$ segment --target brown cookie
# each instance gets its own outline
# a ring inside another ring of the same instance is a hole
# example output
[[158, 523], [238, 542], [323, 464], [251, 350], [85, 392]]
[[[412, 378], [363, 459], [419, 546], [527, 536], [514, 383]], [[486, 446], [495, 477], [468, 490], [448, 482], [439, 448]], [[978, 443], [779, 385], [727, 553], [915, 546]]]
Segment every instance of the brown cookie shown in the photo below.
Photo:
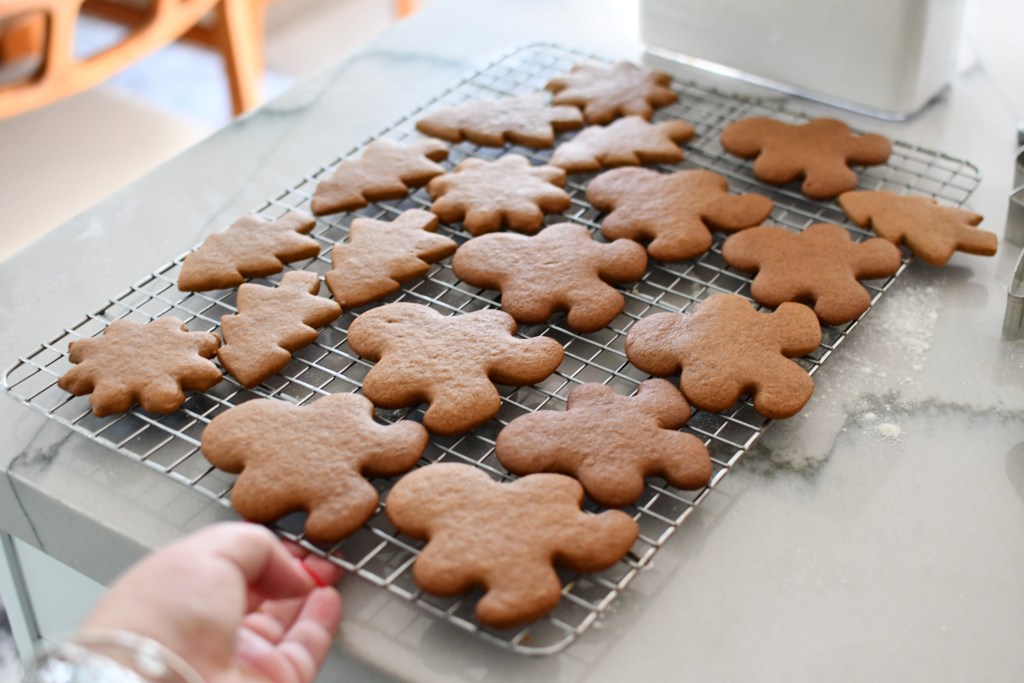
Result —
[[425, 450], [429, 439], [426, 429], [416, 422], [402, 421], [386, 426], [373, 421], [374, 407], [363, 395], [344, 393], [327, 396], [301, 407], [280, 400], [260, 399], [248, 401], [216, 416], [202, 433], [201, 450], [211, 464], [225, 471], [240, 474], [231, 491], [231, 505], [243, 518], [267, 524], [297, 510], [309, 513], [305, 525], [307, 538], [315, 542], [335, 542], [354, 532], [373, 515], [380, 499], [377, 490], [365, 478], [395, 476], [412, 468]]
[[618, 120], [607, 126], [590, 126], [568, 141], [559, 145], [553, 153], [550, 164], [563, 168], [569, 172], [583, 172], [596, 171], [606, 167], [625, 166], [635, 166], [647, 163], [673, 163], [682, 161], [684, 154], [679, 145], [691, 139], [696, 131], [691, 125], [681, 120], [671, 120], [653, 124], [638, 116], [629, 116]]
[[479, 145], [501, 147], [506, 141], [534, 148], [550, 148], [553, 144], [555, 133], [582, 128], [583, 122], [582, 116], [577, 108], [568, 106], [548, 106], [541, 96], [506, 97], [498, 100], [474, 100], [429, 114], [417, 121], [416, 128], [422, 133], [454, 142], [459, 142], [465, 139]]
[[246, 283], [239, 287], [237, 298], [238, 314], [224, 316], [220, 322], [225, 345], [216, 352], [222, 364], [244, 387], [254, 387], [275, 374], [290, 362], [293, 352], [313, 342], [318, 336], [317, 328], [323, 327], [340, 316], [343, 310], [335, 301], [317, 296], [320, 289], [320, 277], [313, 271], [292, 271], [284, 275], [278, 287], [267, 287], [253, 283]]
[[751, 286], [751, 295], [760, 304], [771, 307], [790, 301], [811, 305], [821, 322], [828, 325], [837, 325], [858, 318], [871, 304], [871, 295], [857, 280], [894, 276], [901, 264], [900, 250], [880, 237], [857, 243], [852, 240], [848, 231], [838, 226], [821, 223], [810, 226], [798, 234], [776, 226], [755, 227], [730, 236], [723, 245], [722, 255], [730, 265], [740, 270], [757, 273]]
[[712, 470], [708, 449], [700, 439], [690, 434], [677, 431], [690, 418], [690, 407], [674, 385], [662, 379], [652, 379], [641, 383], [637, 396], [625, 397], [603, 384], [585, 384], [577, 387], [569, 394], [566, 411], [545, 410], [521, 416], [513, 421], [499, 433], [495, 448], [496, 455], [504, 467], [514, 474], [523, 475], [541, 472], [556, 472], [575, 476], [594, 500], [606, 506], [619, 507], [635, 502], [643, 492], [645, 476], [661, 476], [672, 486], [681, 489], [700, 489], [709, 482]]
[[773, 313], [759, 313], [748, 301], [736, 295], [720, 294], [705, 299], [694, 314], [658, 313], [640, 320], [630, 329], [625, 342], [626, 355], [630, 362], [643, 371], [659, 376], [681, 373], [680, 388], [691, 404], [700, 409], [712, 412], [724, 411], [736, 403], [743, 394], [752, 396], [755, 409], [766, 418], [785, 418], [796, 414], [808, 400], [813, 390], [813, 382], [805, 370], [789, 359], [813, 352], [821, 342], [821, 328], [812, 310], [802, 304], [784, 303]]
[[439, 222], [435, 214], [414, 208], [404, 212], [390, 222], [360, 217], [351, 223], [348, 242], [334, 246], [332, 250], [333, 269], [324, 276], [335, 300], [345, 308], [361, 306], [398, 291], [400, 284], [428, 273], [430, 265], [454, 253], [458, 243], [444, 235], [433, 234]]
[[253, 216], [246, 216], [234, 222], [226, 231], [210, 235], [197, 250], [185, 257], [179, 274], [178, 287], [180, 291], [202, 291], [237, 287], [247, 278], [263, 277], [281, 272], [284, 264], [317, 256], [321, 250], [318, 241], [306, 236], [315, 226], [315, 220], [299, 213], [292, 212], [272, 222]]
[[945, 265], [956, 250], [978, 255], [991, 256], [997, 252], [998, 240], [996, 234], [976, 228], [983, 218], [981, 215], [952, 206], [940, 206], [932, 197], [918, 196], [903, 196], [884, 191], [860, 191], [841, 194], [838, 201], [850, 219], [859, 226], [870, 227], [881, 237], [897, 245], [904, 244], [916, 255], [933, 266]]
[[548, 337], [515, 338], [516, 324], [509, 314], [494, 310], [483, 310], [447, 317], [422, 304], [390, 303], [370, 310], [359, 316], [349, 327], [349, 344], [356, 353], [377, 363], [365, 377], [363, 391], [378, 407], [394, 409], [424, 403], [430, 404], [422, 423], [435, 434], [450, 435], [464, 433], [494, 417], [500, 409], [500, 398], [494, 383], [519, 386], [534, 384], [550, 376], [562, 361], [563, 349], [558, 342]]
[[366, 148], [359, 159], [342, 161], [330, 178], [319, 183], [311, 202], [312, 213], [320, 215], [366, 207], [369, 202], [402, 198], [413, 188], [425, 185], [431, 178], [443, 174], [446, 170], [437, 162], [448, 158], [448, 147], [437, 140], [420, 140], [404, 146], [382, 139], [371, 142]]
[[638, 115], [650, 120], [654, 108], [666, 106], [679, 98], [669, 87], [672, 81], [668, 74], [643, 69], [630, 62], [621, 61], [610, 65], [582, 64], [574, 66], [569, 74], [553, 78], [546, 84], [546, 88], [555, 94], [553, 103], [578, 106], [582, 108], [587, 121], [592, 124], [605, 124], [619, 116]]
[[728, 183], [722, 176], [707, 170], [689, 170], [666, 174], [644, 168], [622, 168], [606, 172], [593, 179], [587, 187], [586, 196], [593, 206], [603, 211], [610, 211], [601, 224], [601, 232], [608, 239], [650, 240], [647, 250], [653, 258], [663, 261], [678, 261], [694, 257], [708, 250], [714, 242], [710, 230], [736, 231], [760, 224], [771, 213], [772, 203], [768, 198], [755, 194], [732, 195], [728, 191]]
[[147, 411], [155, 413], [171, 413], [185, 402], [184, 390], [204, 391], [221, 381], [222, 373], [210, 359], [216, 352], [220, 341], [216, 334], [205, 332], [191, 332], [178, 318], [164, 317], [149, 323], [141, 324], [122, 319], [110, 323], [101, 336], [76, 340], [69, 343], [69, 360], [76, 365], [57, 380], [61, 388], [77, 396], [91, 393], [90, 401], [93, 414], [99, 417], [128, 411], [136, 401]]
[[493, 481], [485, 472], [470, 465], [441, 463], [420, 468], [402, 478], [389, 492], [386, 502], [387, 517], [401, 533], [428, 541], [413, 565], [413, 579], [425, 591], [448, 597], [480, 586], [486, 591], [475, 607], [479, 622], [499, 628], [510, 628], [539, 618], [556, 608], [563, 588], [553, 565], [583, 572], [602, 571], [624, 558], [640, 532], [635, 521], [623, 512], [612, 510], [595, 515], [582, 512], [583, 490], [577, 481], [559, 474], [534, 474], [506, 484]]
[[800, 125], [790, 124], [764, 117], [751, 117], [729, 124], [721, 133], [721, 144], [728, 152], [744, 158], [757, 157], [753, 167], [754, 176], [767, 183], [783, 185], [803, 177], [802, 191], [806, 196], [816, 199], [827, 199], [856, 188], [858, 179], [849, 165], [876, 165], [885, 163], [891, 152], [892, 144], [888, 138], [877, 134], [855, 135], [843, 121], [827, 118], [815, 119]]
[[646, 269], [647, 255], [642, 246], [629, 240], [618, 240], [610, 244], [593, 241], [589, 228], [578, 224], [560, 223], [548, 227], [533, 237], [509, 233], [488, 234], [468, 241], [458, 249], [452, 263], [453, 270], [458, 277], [470, 285], [502, 291], [501, 308], [523, 324], [540, 324], [558, 310], [568, 311], [568, 327], [579, 332], [592, 332], [607, 326], [622, 310], [625, 303], [622, 294], [611, 285], [632, 282], [642, 277]]
[[542, 227], [545, 213], [557, 213], [568, 209], [571, 204], [568, 194], [561, 189], [565, 182], [565, 170], [551, 166], [532, 166], [526, 158], [516, 154], [507, 154], [492, 162], [471, 158], [459, 163], [454, 172], [432, 179], [427, 188], [434, 201], [431, 209], [443, 222], [451, 224], [461, 220], [466, 231], [474, 236], [499, 230], [504, 226], [520, 232], [535, 233]]

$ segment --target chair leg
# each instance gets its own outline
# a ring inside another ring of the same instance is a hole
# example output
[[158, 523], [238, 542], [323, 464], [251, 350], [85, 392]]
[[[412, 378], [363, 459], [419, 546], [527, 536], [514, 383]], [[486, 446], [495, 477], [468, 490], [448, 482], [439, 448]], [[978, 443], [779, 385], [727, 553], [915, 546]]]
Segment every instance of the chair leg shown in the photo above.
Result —
[[396, 0], [396, 13], [398, 18], [401, 19], [409, 17], [419, 9], [420, 5], [420, 0]]
[[262, 30], [264, 2], [250, 0], [221, 0], [216, 9], [216, 18], [214, 30], [215, 41], [224, 58], [231, 91], [234, 114], [238, 115], [258, 105], [262, 99], [262, 89], [261, 85], [263, 58]]
[[17, 19], [0, 28], [0, 64], [12, 62], [26, 57], [41, 57], [45, 40], [46, 23], [45, 16], [41, 13], [33, 13]]

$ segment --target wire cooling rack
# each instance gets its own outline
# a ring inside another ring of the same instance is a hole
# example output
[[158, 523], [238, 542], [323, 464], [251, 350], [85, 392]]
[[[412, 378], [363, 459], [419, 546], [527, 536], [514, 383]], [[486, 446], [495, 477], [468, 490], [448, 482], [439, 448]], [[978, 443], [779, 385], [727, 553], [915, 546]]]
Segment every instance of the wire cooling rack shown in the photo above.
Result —
[[[144, 322], [167, 315], [179, 316], [192, 330], [217, 331], [221, 317], [235, 312], [235, 290], [183, 294], [175, 287], [184, 254], [112, 298], [23, 358], [5, 372], [2, 386], [16, 398], [56, 420], [227, 505], [234, 476], [213, 469], [198, 450], [202, 431], [212, 418], [235, 405], [261, 396], [302, 404], [326, 394], [358, 391], [370, 364], [349, 349], [346, 331], [361, 309], [346, 312], [276, 376], [250, 391], [228, 377], [207, 392], [191, 394], [180, 410], [161, 417], [136, 408], [122, 415], [96, 419], [89, 411], [88, 397], [71, 397], [54, 383], [71, 366], [67, 358], [68, 341], [100, 334], [111, 321], [124, 318]], [[770, 421], [758, 415], [748, 400], [723, 413], [696, 412], [684, 429], [701, 437], [710, 450], [715, 471], [706, 489], [680, 492], [653, 478], [638, 501], [624, 510], [637, 520], [642, 533], [626, 559], [598, 574], [561, 573], [564, 597], [551, 615], [520, 629], [497, 630], [480, 625], [472, 615], [479, 593], [443, 599], [423, 593], [413, 582], [410, 569], [423, 543], [398, 534], [380, 509], [358, 533], [330, 548], [316, 547], [303, 540], [301, 514], [278, 522], [278, 532], [302, 543], [359, 576], [492, 643], [521, 653], [544, 654], [562, 650], [594, 623], [764, 431]], [[728, 267], [721, 255], [722, 235], [717, 235], [712, 249], [694, 260], [667, 264], [653, 263], [642, 280], [625, 291], [626, 309], [604, 330], [584, 335], [568, 330], [561, 315], [545, 325], [521, 327], [520, 336], [548, 335], [564, 346], [565, 359], [554, 376], [532, 387], [503, 388], [500, 415], [475, 431], [458, 437], [433, 437], [420, 465], [442, 461], [470, 463], [501, 479], [511, 479], [494, 457], [494, 442], [501, 428], [516, 417], [540, 409], [564, 410], [567, 394], [581, 383], [600, 382], [628, 395], [648, 376], [627, 363], [622, 342], [633, 322], [658, 311], [687, 311], [711, 294], [734, 293], [749, 298], [750, 276]], [[685, 161], [661, 169], [705, 168], [726, 176], [733, 192], [760, 192], [775, 202], [770, 222], [799, 231], [818, 221], [844, 225], [858, 242], [871, 235], [849, 223], [836, 203], [809, 200], [794, 189], [766, 186], [752, 177], [750, 163], [724, 153], [718, 141], [723, 126], [750, 115], [803, 123], [808, 118], [773, 101], [740, 98], [677, 80], [678, 102], [657, 112], [654, 120], [680, 118], [696, 126], [696, 137], [685, 146]], [[545, 82], [582, 61], [603, 59], [556, 45], [534, 44], [515, 50], [470, 75], [374, 137], [401, 141], [420, 137], [413, 125], [423, 114], [469, 100], [542, 92]], [[977, 169], [967, 162], [898, 141], [887, 164], [860, 170], [860, 188], [928, 195], [961, 206], [980, 182]], [[417, 302], [449, 315], [499, 306], [499, 293], [462, 285], [446, 260], [387, 300]], [[345, 239], [352, 219], [361, 216], [389, 220], [408, 208], [430, 208], [430, 197], [422, 188], [403, 200], [375, 203], [363, 210], [318, 218], [312, 236], [323, 245], [320, 257], [288, 266], [323, 273], [330, 269], [330, 246]], [[343, 159], [358, 155], [368, 140], [265, 203], [255, 213], [272, 220], [292, 210], [308, 212], [315, 188]], [[548, 224], [569, 220], [596, 230], [601, 216], [584, 198], [585, 186], [594, 174], [571, 174], [566, 188], [573, 200], [570, 210], [547, 218]], [[500, 150], [463, 143], [452, 146], [447, 169], [468, 157], [492, 159], [510, 151], [529, 157], [534, 164], [547, 163], [552, 152], [509, 145]], [[824, 329], [820, 348], [797, 361], [812, 375], [856, 326], [858, 321]], [[382, 422], [422, 418], [422, 407], [377, 413]], [[892, 278], [867, 283], [874, 304], [904, 270]], [[439, 229], [461, 243], [470, 237], [457, 225]], [[376, 479], [374, 483], [385, 497], [393, 479]], [[278, 276], [256, 281], [271, 285]], [[601, 509], [588, 500], [587, 510]]]

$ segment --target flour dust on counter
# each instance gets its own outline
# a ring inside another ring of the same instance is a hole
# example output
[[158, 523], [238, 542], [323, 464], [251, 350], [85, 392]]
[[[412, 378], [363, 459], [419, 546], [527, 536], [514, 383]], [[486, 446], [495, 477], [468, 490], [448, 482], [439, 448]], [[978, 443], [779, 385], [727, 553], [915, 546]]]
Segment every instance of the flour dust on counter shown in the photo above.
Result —
[[[918, 380], [927, 364], [932, 340], [941, 311], [942, 276], [913, 269], [882, 298], [859, 324], [862, 330], [837, 351], [816, 377], [815, 392], [802, 413], [795, 419], [778, 423], [750, 450], [745, 465], [763, 473], [794, 472], [809, 477], [815, 476], [828, 459], [833, 445], [840, 432], [854, 425], [885, 441], [888, 446], [896, 445], [903, 436], [902, 420], [914, 406], [920, 406], [926, 397], [918, 395], [926, 391]], [[932, 397], [938, 405], [944, 403], [944, 399]]]

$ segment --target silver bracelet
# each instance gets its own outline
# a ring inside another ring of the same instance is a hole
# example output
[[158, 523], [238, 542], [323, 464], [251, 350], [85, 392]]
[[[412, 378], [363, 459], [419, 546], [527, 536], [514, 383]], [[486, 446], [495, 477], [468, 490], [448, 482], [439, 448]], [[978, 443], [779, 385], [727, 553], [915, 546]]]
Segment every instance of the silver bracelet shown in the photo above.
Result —
[[75, 635], [73, 639], [42, 647], [27, 669], [24, 679], [25, 683], [204, 683], [202, 677], [181, 657], [157, 641], [126, 631], [91, 630]]

